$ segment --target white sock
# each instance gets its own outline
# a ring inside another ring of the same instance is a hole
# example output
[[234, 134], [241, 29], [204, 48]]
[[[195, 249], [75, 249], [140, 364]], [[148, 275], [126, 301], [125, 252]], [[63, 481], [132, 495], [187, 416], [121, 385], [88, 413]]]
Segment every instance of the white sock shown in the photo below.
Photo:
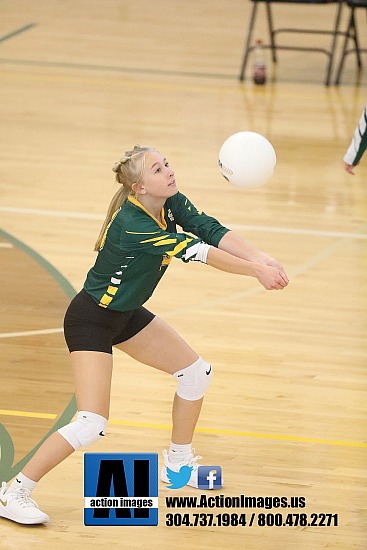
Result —
[[24, 475], [25, 474], [19, 473], [13, 481], [10, 487], [9, 486], [9, 490], [15, 490], [19, 488], [20, 487], [22, 487], [26, 489], [30, 492], [36, 487], [37, 483]]
[[186, 456], [192, 453], [192, 445], [190, 444], [186, 444], [182, 445], [173, 443], [171, 441], [170, 445], [169, 454], [169, 458], [171, 462], [179, 462], [183, 460]]

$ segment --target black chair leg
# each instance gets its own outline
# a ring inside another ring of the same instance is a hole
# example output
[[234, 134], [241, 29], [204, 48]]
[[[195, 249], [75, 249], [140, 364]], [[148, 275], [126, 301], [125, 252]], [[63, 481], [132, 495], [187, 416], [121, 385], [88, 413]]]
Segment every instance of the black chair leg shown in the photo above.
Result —
[[268, 25], [270, 41], [271, 46], [272, 58], [273, 62], [277, 61], [276, 53], [275, 34], [272, 17], [270, 2], [266, 2], [266, 8]]
[[353, 39], [355, 46], [356, 57], [357, 63], [359, 70], [362, 66], [362, 61], [361, 57], [360, 52], [359, 38], [358, 38], [356, 22], [355, 17], [355, 8], [353, 8], [351, 17], [352, 27], [353, 33], [351, 37]]
[[329, 86], [331, 78], [334, 58], [335, 54], [336, 44], [338, 35], [343, 5], [343, 0], [339, 0], [334, 29], [332, 44], [329, 56], [329, 62], [327, 68], [325, 83], [326, 86]]
[[335, 81], [335, 85], [339, 85], [340, 83], [342, 73], [346, 56], [351, 50], [347, 51], [347, 47], [349, 39], [352, 39], [354, 43], [354, 49], [356, 56], [357, 65], [359, 69], [362, 67], [362, 58], [361, 60], [359, 41], [358, 37], [354, 11], [356, 9], [352, 7], [349, 21], [346, 33], [340, 60]]
[[254, 2], [252, 12], [248, 29], [248, 33], [243, 59], [242, 65], [239, 78], [240, 81], [243, 81], [244, 79], [245, 72], [250, 51], [254, 48], [250, 46], [253, 32], [256, 15], [257, 10], [258, 6], [257, 2]]
[[337, 71], [337, 75], [335, 81], [335, 85], [339, 85], [342, 72], [344, 64], [347, 46], [349, 37], [350, 37], [350, 29], [352, 22], [353, 15], [353, 11], [352, 10], [348, 24], [347, 30], [346, 32], [340, 60], [339, 65]]

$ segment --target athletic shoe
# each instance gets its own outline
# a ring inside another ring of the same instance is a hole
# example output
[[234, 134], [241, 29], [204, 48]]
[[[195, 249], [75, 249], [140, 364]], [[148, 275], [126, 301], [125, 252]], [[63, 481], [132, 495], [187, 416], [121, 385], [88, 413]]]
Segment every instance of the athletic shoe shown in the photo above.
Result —
[[2, 482], [2, 486], [0, 490], [0, 516], [22, 524], [37, 524], [46, 523], [49, 519], [49, 517], [39, 509], [36, 503], [32, 500], [30, 491], [21, 486], [14, 490], [7, 487], [5, 482]]
[[186, 485], [196, 488], [198, 488], [198, 469], [200, 465], [196, 462], [203, 458], [200, 456], [194, 456], [194, 448], [193, 452], [185, 456], [181, 462], [170, 462], [169, 455], [166, 450], [163, 451], [164, 465], [161, 471], [161, 480], [172, 485], [168, 488], [180, 488]]

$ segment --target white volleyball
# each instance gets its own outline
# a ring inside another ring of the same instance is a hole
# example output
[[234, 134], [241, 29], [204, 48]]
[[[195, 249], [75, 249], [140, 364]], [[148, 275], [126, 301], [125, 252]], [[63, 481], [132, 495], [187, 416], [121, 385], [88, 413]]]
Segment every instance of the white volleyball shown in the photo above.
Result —
[[255, 188], [264, 185], [269, 181], [273, 174], [276, 163], [276, 154], [273, 146], [265, 137], [258, 133], [250, 131], [243, 131], [234, 134], [227, 138], [220, 149], [219, 154], [219, 165], [222, 175], [233, 185], [240, 188]]

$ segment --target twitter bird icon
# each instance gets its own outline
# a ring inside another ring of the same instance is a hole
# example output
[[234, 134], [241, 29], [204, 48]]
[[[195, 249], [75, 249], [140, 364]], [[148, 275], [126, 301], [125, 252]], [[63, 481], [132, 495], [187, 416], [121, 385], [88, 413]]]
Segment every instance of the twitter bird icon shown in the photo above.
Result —
[[190, 479], [193, 468], [194, 467], [183, 465], [178, 472], [176, 472], [168, 468], [166, 468], [167, 475], [168, 479], [171, 484], [166, 487], [169, 489], [179, 489], [183, 487], [187, 484]]

